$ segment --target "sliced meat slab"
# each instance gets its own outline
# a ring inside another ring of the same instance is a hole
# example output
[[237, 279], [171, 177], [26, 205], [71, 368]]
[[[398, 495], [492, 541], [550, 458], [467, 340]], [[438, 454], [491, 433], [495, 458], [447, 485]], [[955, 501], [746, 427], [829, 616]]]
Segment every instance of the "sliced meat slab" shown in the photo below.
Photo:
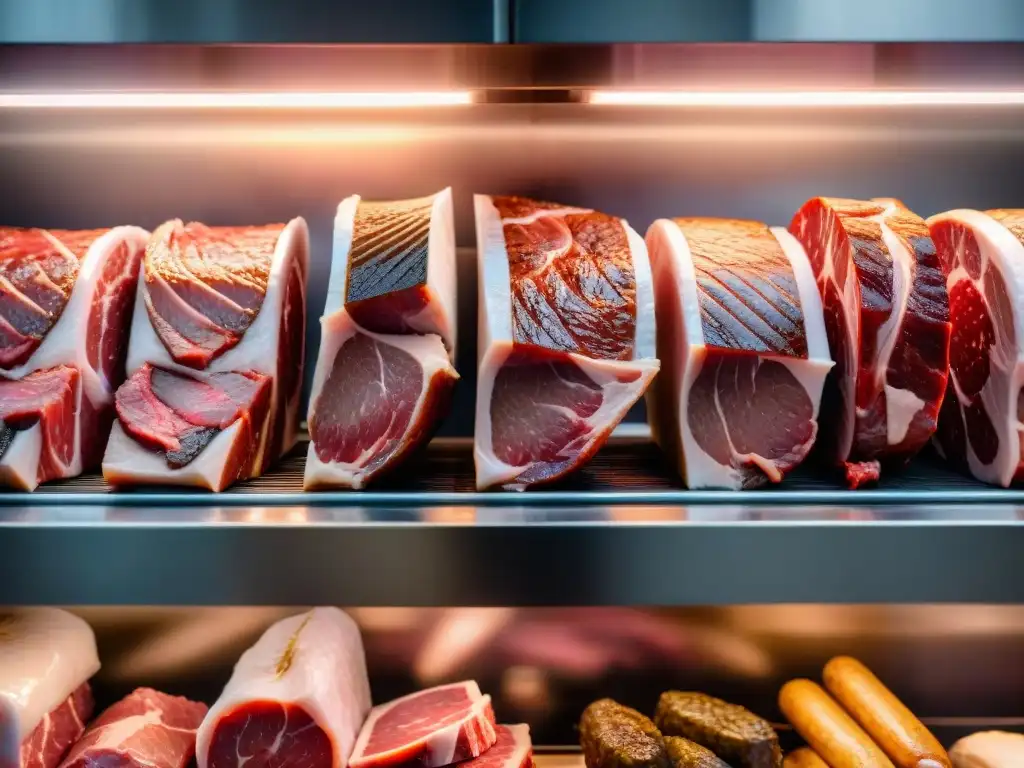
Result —
[[938, 214], [927, 221], [943, 266], [953, 324], [949, 354], [949, 382], [939, 419], [936, 443], [944, 456], [982, 481], [1006, 487], [1024, 478], [1024, 333], [1024, 210], [1001, 209], [983, 212], [963, 209]]
[[524, 724], [509, 725], [499, 724], [495, 726], [496, 739], [494, 745], [479, 756], [466, 761], [461, 764], [465, 768], [533, 768], [535, 764], [533, 758], [532, 742], [528, 725]]
[[198, 730], [196, 756], [199, 768], [238, 768], [241, 761], [248, 768], [346, 768], [358, 733], [371, 704], [363, 647], [357, 624], [345, 613], [334, 607], [322, 607], [276, 622], [240, 658], [227, 685]]
[[[0, 462], [0, 483], [28, 491], [48, 480], [74, 476], [99, 465], [113, 416], [113, 392], [124, 379], [125, 354], [139, 273], [148, 233], [136, 227], [118, 227], [113, 229], [76, 231], [0, 228], [0, 386], [8, 388], [32, 375], [69, 369], [76, 372], [75, 392], [63, 411], [67, 416], [58, 432], [46, 433], [46, 420], [38, 420], [0, 439], [5, 448]], [[38, 379], [20, 388], [22, 395], [40, 384]], [[33, 411], [41, 413], [45, 410], [41, 401]]]
[[65, 611], [52, 608], [31, 608], [0, 615], [0, 768], [56, 768], [74, 742], [80, 737], [93, 710], [93, 701], [88, 681], [100, 668], [93, 631], [82, 619]]
[[[148, 474], [158, 483], [169, 477], [176, 482], [193, 484], [219, 491], [251, 472], [267, 421], [273, 381], [270, 376], [249, 371], [184, 374], [145, 364], [116, 393], [117, 423], [114, 428], [104, 463], [104, 476], [113, 484], [131, 483]], [[139, 446], [149, 449], [143, 458]]]
[[741, 489], [779, 481], [805, 458], [818, 434], [817, 419], [825, 377], [831, 368], [821, 304], [808, 259], [802, 247], [785, 229], [745, 220], [702, 218], [659, 219], [650, 227], [646, 237], [653, 267], [658, 324], [658, 348], [664, 367], [648, 395], [649, 419], [655, 439], [677, 465], [687, 487]]
[[390, 471], [428, 441], [448, 410], [457, 375], [453, 363], [456, 342], [455, 253], [451, 190], [447, 189], [429, 197], [403, 201], [367, 202], [355, 195], [341, 202], [337, 213], [331, 277], [321, 327], [321, 342], [308, 413], [310, 443], [305, 473], [305, 489], [337, 487], [359, 489]]
[[207, 705], [147, 688], [139, 688], [104, 711], [88, 728], [61, 764], [61, 768], [97, 768], [116, 765], [120, 768], [187, 768], [195, 752], [196, 733], [207, 712]]
[[426, 689], [374, 707], [361, 730], [349, 763], [352, 768], [438, 768], [479, 757], [495, 745], [497, 738], [496, 725], [490, 696], [482, 694], [476, 682], [466, 681]]
[[173, 220], [156, 229], [148, 242], [144, 267], [137, 281], [137, 296], [126, 366], [131, 377], [118, 394], [119, 423], [114, 426], [103, 464], [105, 478], [119, 485], [144, 484], [192, 485], [218, 491], [234, 482], [260, 475], [296, 442], [304, 356], [306, 281], [308, 270], [308, 229], [303, 218], [285, 224], [245, 227], [216, 227]]
[[824, 411], [831, 416], [822, 422], [821, 448], [828, 461], [844, 468], [850, 487], [877, 480], [883, 464], [901, 467], [926, 444], [936, 430], [939, 410], [946, 387], [950, 331], [949, 306], [939, 258], [925, 222], [896, 199], [880, 198], [868, 201], [820, 197], [809, 200], [794, 217], [789, 229], [807, 250], [823, 301], [829, 344], [836, 366], [826, 385]]
[[655, 354], [654, 296], [645, 243], [626, 221], [599, 212], [521, 198], [475, 196], [478, 255], [480, 322], [477, 403], [474, 453], [478, 488], [521, 489], [558, 480], [587, 463], [646, 389], [660, 367]]

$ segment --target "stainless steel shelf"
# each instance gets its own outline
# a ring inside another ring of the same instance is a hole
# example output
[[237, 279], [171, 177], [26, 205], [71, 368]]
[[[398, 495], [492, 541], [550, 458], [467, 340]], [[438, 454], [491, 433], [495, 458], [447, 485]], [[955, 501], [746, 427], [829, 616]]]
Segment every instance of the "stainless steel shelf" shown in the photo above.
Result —
[[643, 440], [620, 439], [607, 446], [586, 470], [556, 489], [531, 494], [472, 492], [472, 461], [466, 442], [439, 441], [392, 485], [365, 492], [301, 493], [301, 449], [272, 474], [219, 495], [178, 491], [113, 492], [95, 476], [49, 485], [32, 494], [0, 494], [0, 604], [158, 604], [523, 605], [692, 605], [815, 602], [835, 603], [1024, 602], [1024, 491], [987, 488], [924, 458], [873, 490], [849, 492], [811, 471], [799, 473], [778, 488], [738, 493], [682, 490], [653, 447]]

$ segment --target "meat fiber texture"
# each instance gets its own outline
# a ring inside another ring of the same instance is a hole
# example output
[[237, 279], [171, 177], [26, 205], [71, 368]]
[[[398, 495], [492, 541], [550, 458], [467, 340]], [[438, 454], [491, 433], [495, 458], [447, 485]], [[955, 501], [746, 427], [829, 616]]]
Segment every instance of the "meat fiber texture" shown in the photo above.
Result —
[[374, 707], [361, 730], [350, 760], [350, 768], [437, 768], [480, 757], [495, 745], [497, 738], [495, 718], [489, 695], [483, 695], [474, 680], [426, 689]]
[[586, 464], [646, 389], [660, 367], [655, 352], [654, 293], [645, 243], [625, 220], [591, 210], [519, 198], [475, 196], [479, 289], [478, 375], [474, 456], [478, 489], [520, 490], [561, 479]]
[[[113, 484], [168, 484], [196, 486], [218, 491], [234, 482], [259, 475], [296, 443], [304, 357], [306, 281], [309, 260], [308, 227], [301, 217], [287, 223], [246, 227], [214, 227], [172, 220], [157, 229], [148, 242], [143, 270], [139, 277], [127, 364], [129, 381], [117, 394], [118, 423], [114, 425], [103, 464], [104, 477]], [[236, 405], [234, 420], [224, 421], [222, 409], [211, 421], [210, 410], [227, 399]], [[238, 398], [243, 377], [258, 384]], [[177, 378], [174, 382], [151, 371], [163, 371]], [[263, 385], [270, 387], [266, 401], [261, 394]], [[158, 392], [158, 380], [169, 386]]]
[[75, 741], [80, 737], [93, 710], [93, 701], [88, 681], [100, 668], [94, 635], [87, 623], [72, 614], [55, 608], [34, 608], [17, 611], [0, 617], [0, 768], [55, 768]]
[[466, 761], [460, 764], [461, 768], [534, 768], [532, 744], [528, 725], [524, 724], [509, 725], [499, 724], [495, 726], [496, 739], [494, 745], [479, 756]]
[[308, 413], [310, 440], [304, 483], [306, 489], [337, 487], [359, 489], [398, 466], [405, 458], [428, 441], [448, 409], [457, 374], [453, 366], [456, 343], [456, 262], [451, 190], [447, 188], [431, 196], [403, 201], [367, 202], [356, 195], [343, 200], [337, 211], [330, 283], [321, 326], [321, 342]]
[[139, 688], [104, 711], [87, 729], [81, 739], [77, 741], [63, 762], [60, 768], [98, 768], [117, 764], [120, 768], [186, 768], [194, 756], [197, 730], [207, 712], [207, 705], [147, 688]]
[[821, 304], [810, 265], [800, 243], [784, 229], [742, 219], [658, 219], [646, 234], [655, 279], [659, 354], [665, 365], [648, 396], [648, 412], [654, 438], [677, 465], [687, 487], [742, 489], [779, 481], [806, 457], [817, 435], [817, 418], [825, 379], [833, 364], [829, 356]]
[[1024, 478], [1024, 312], [1024, 210], [992, 210], [984, 212], [964, 209], [938, 214], [927, 221], [942, 262], [953, 324], [949, 354], [949, 383], [940, 413], [936, 443], [944, 456], [982, 481], [1006, 487]]
[[124, 361], [136, 282], [148, 232], [136, 227], [123, 226], [104, 230], [70, 231], [0, 228], [0, 455], [0, 484], [30, 491], [43, 481], [75, 476], [86, 470], [98, 467], [112, 422], [114, 391], [124, 378]]
[[350, 617], [335, 607], [320, 607], [275, 623], [240, 658], [229, 681], [198, 731], [196, 756], [199, 768], [238, 768], [241, 759], [248, 768], [264, 768], [283, 765], [300, 765], [304, 768], [345, 768], [371, 703], [364, 652], [358, 628]]
[[845, 469], [848, 484], [853, 488], [878, 479], [882, 465], [902, 466], [926, 444], [935, 431], [940, 407], [946, 387], [950, 330], [948, 301], [939, 259], [925, 222], [896, 199], [881, 198], [868, 201], [813, 197], [794, 217], [789, 230], [804, 245], [815, 273], [823, 302], [830, 349], [836, 366], [826, 386], [824, 412], [830, 415], [822, 424], [821, 451], [828, 461]]

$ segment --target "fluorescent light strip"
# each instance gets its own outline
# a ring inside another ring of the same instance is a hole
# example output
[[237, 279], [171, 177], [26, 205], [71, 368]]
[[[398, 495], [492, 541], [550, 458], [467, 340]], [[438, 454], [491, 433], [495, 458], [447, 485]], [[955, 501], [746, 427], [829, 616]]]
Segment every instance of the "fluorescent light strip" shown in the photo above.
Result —
[[891, 91], [883, 90], [811, 91], [622, 91], [592, 91], [588, 97], [588, 103], [600, 105], [638, 106], [727, 107], [858, 107], [881, 106], [945, 106], [1024, 105], [1024, 91]]
[[467, 91], [445, 91], [437, 92], [162, 92], [0, 93], [0, 108], [53, 108], [62, 109], [85, 108], [121, 109], [306, 109], [422, 107], [467, 105], [473, 102], [472, 93]]

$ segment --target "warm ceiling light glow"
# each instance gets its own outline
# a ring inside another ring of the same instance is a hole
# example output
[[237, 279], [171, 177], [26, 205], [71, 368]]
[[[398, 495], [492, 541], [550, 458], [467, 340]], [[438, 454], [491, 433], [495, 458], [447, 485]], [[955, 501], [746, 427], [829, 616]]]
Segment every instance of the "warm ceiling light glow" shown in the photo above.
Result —
[[444, 91], [440, 92], [169, 92], [162, 93], [144, 92], [15, 93], [0, 93], [0, 108], [114, 108], [137, 109], [199, 108], [232, 109], [309, 109], [422, 107], [467, 105], [473, 103], [472, 93], [465, 91]]
[[885, 90], [809, 91], [623, 91], [594, 91], [589, 94], [588, 103], [602, 105], [643, 106], [725, 107], [849, 107], [894, 106], [1024, 105], [1024, 91], [889, 91]]

